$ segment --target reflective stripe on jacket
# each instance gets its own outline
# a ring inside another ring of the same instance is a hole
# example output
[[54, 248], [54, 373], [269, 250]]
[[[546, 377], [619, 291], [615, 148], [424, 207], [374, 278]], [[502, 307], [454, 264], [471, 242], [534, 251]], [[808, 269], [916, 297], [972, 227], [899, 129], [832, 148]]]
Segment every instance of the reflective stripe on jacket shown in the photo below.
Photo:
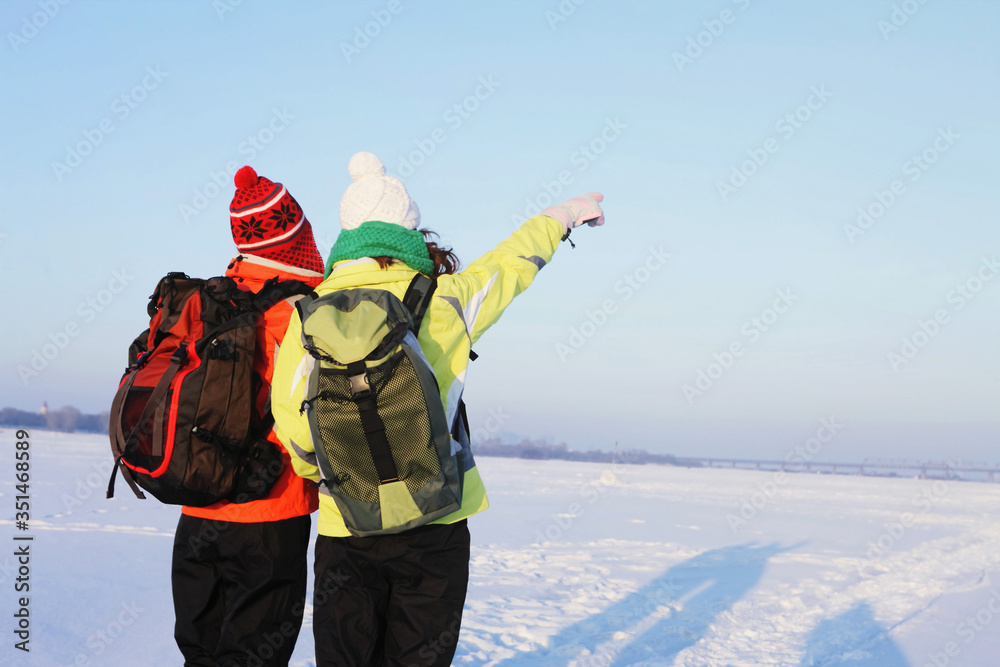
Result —
[[[488, 328], [494, 324], [513, 299], [530, 285], [540, 269], [550, 261], [564, 232], [562, 224], [549, 217], [537, 216], [528, 220], [509, 237], [458, 274], [439, 276], [437, 287], [420, 329], [418, 341], [436, 376], [449, 425], [453, 425], [464, 388], [471, 347]], [[299, 412], [305, 398], [306, 376], [312, 360], [301, 347], [301, 322], [294, 312], [276, 363], [272, 388], [272, 408], [276, 421], [275, 431], [290, 454], [297, 474], [312, 480], [320, 480], [320, 474], [309, 430], [308, 417]], [[382, 270], [372, 261], [347, 261], [336, 264], [333, 272], [315, 291], [320, 296], [335, 290], [364, 287], [386, 289], [401, 299], [416, 272], [399, 261]], [[483, 482], [470, 455], [471, 467], [465, 471], [462, 508], [434, 523], [451, 523], [487, 509], [488, 501]], [[350, 535], [332, 497], [321, 485], [320, 500], [319, 534], [336, 537]]]

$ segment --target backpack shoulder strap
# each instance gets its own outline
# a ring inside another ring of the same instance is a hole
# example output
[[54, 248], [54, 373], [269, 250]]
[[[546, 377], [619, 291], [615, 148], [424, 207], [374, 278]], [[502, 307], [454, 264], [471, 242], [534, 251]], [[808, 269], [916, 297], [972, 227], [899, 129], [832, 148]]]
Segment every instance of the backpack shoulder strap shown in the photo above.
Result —
[[275, 422], [271, 407], [270, 395], [269, 396], [260, 420], [255, 427], [248, 432], [247, 443], [252, 443], [262, 438], [266, 438], [274, 426]]
[[[437, 285], [436, 277], [429, 277], [418, 272], [412, 280], [403, 299], [403, 304], [410, 311], [413, 318], [413, 335], [418, 335], [422, 321]], [[470, 360], [475, 361], [479, 356], [476, 352], [470, 349]]]
[[411, 281], [401, 303], [409, 310], [413, 318], [412, 332], [418, 336], [422, 321], [437, 285], [436, 277], [429, 277], [418, 272]]
[[267, 281], [253, 298], [255, 309], [260, 312], [264, 312], [283, 300], [296, 295], [308, 295], [314, 290], [302, 281], [296, 280], [280, 280], [273, 278]]

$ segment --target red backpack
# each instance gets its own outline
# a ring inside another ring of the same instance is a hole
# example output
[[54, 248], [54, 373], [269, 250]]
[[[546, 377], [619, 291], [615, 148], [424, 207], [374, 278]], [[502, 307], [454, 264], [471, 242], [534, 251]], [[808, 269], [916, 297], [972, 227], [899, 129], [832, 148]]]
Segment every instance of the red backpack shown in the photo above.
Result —
[[253, 369], [263, 312], [291, 295], [310, 293], [311, 288], [298, 281], [268, 281], [257, 295], [241, 289], [229, 276], [195, 280], [175, 271], [159, 281], [146, 309], [151, 319], [149, 327], [136, 338], [129, 350], [129, 363], [112, 404], [109, 431], [112, 452], [116, 461], [109, 483], [107, 497], [112, 498], [118, 469], [139, 499], [145, 498], [140, 486], [164, 503], [203, 507], [224, 500], [240, 504], [265, 497], [282, 471], [282, 453], [266, 438], [274, 422], [269, 410], [262, 416], [254, 406], [264, 381]]

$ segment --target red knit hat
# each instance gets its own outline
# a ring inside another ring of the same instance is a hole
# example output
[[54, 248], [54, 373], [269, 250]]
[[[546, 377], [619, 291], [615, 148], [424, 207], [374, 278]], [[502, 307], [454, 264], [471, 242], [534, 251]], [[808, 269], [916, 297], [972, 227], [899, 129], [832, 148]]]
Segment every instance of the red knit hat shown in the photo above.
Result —
[[284, 264], [322, 273], [324, 269], [323, 261], [316, 246], [309, 221], [305, 217], [300, 206], [283, 185], [259, 176], [250, 166], [244, 166], [235, 174], [234, 182], [237, 189], [230, 206], [232, 236], [240, 252], [270, 259]]

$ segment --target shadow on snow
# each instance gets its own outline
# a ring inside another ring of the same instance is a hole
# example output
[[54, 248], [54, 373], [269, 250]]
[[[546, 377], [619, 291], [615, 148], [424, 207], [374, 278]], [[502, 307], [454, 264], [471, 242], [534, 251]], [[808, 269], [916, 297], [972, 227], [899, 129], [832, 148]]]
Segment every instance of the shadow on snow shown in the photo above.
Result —
[[586, 649], [591, 654], [577, 658], [579, 667], [621, 667], [648, 660], [667, 661], [684, 649], [694, 644], [704, 635], [715, 618], [754, 588], [760, 579], [770, 558], [800, 545], [785, 548], [775, 544], [761, 546], [746, 544], [707, 551], [670, 568], [636, 592], [628, 595], [602, 612], [581, 620], [552, 637], [548, 646], [504, 660], [500, 666], [556, 664], [564, 665]]
[[810, 635], [800, 667], [822, 667], [847, 664], [858, 667], [911, 667], [909, 663], [896, 644], [887, 635], [874, 618], [870, 606], [866, 603], [859, 603], [847, 611], [833, 618], [822, 621]]

